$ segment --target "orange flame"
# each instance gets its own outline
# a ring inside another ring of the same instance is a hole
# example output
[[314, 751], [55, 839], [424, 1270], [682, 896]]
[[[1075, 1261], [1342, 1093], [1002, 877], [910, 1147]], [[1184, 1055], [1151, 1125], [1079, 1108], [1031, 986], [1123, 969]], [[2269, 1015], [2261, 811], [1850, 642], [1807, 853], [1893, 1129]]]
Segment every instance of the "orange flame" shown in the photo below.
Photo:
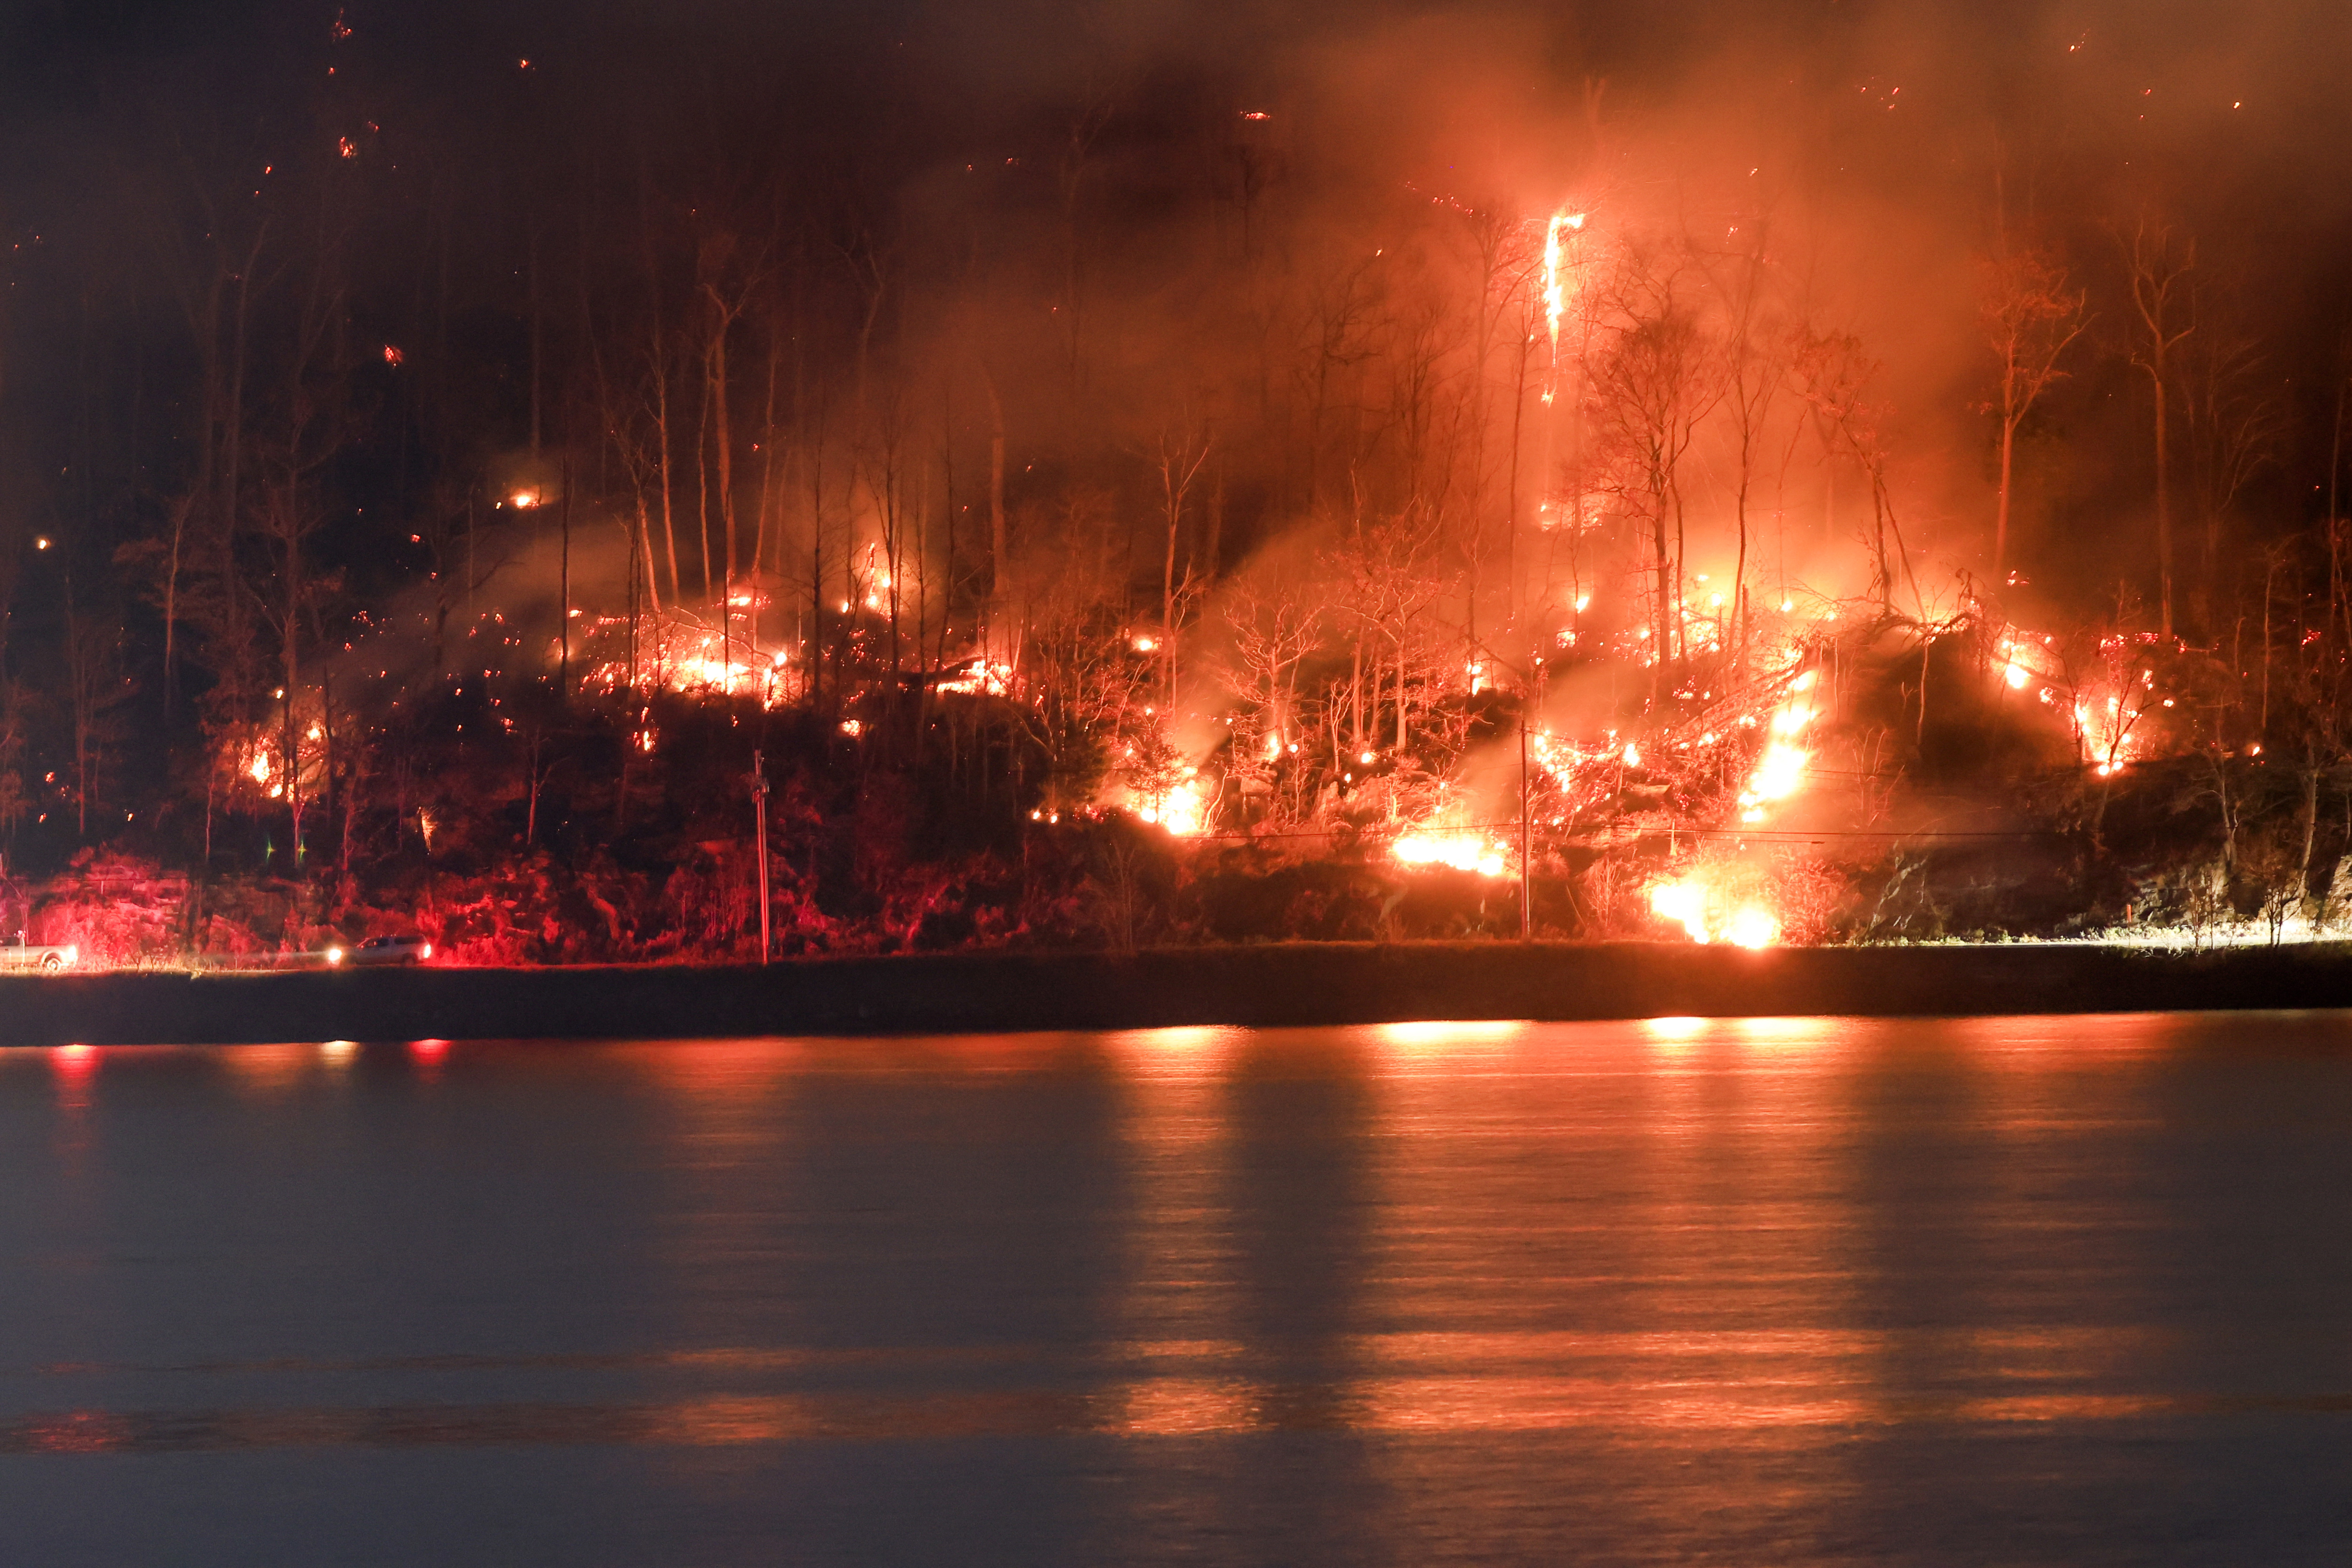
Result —
[[1783, 931], [1779, 918], [1767, 905], [1751, 900], [1725, 910], [1719, 892], [1706, 879], [1691, 873], [1676, 880], [1663, 880], [1651, 887], [1649, 900], [1652, 913], [1681, 926], [1695, 943], [1706, 944], [1718, 941], [1740, 947], [1759, 949], [1777, 944]]

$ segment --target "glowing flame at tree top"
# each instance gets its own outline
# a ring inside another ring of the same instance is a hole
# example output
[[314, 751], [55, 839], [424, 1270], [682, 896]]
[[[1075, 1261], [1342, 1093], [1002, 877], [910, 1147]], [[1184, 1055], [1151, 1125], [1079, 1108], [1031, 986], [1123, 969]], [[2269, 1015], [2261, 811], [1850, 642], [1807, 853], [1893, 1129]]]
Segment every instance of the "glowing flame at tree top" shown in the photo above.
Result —
[[1567, 287], [1565, 236], [1580, 232], [1585, 221], [1583, 213], [1556, 213], [1548, 223], [1543, 255], [1543, 300], [1549, 346], [1549, 374], [1541, 399], [1547, 405], [1554, 402], [1559, 355], [1560, 323], [1564, 313]]
[[1548, 226], [1544, 253], [1544, 300], [1552, 361], [1557, 364], [1560, 321], [1564, 310], [1564, 285], [1562, 278], [1564, 246], [1560, 234], [1569, 222], [1568, 215], [1561, 214], [1553, 216]]

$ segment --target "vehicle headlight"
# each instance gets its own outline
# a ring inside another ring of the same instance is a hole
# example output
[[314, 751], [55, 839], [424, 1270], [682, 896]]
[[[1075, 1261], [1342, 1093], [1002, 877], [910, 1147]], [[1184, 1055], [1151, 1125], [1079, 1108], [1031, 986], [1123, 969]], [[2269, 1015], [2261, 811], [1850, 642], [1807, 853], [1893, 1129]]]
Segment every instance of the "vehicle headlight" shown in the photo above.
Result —
[[331, 946], [326, 950], [325, 956], [329, 964], [332, 965], [341, 963], [345, 956], [344, 950], [340, 947]]
[[420, 956], [425, 959], [430, 959], [433, 955], [433, 945], [428, 942], [422, 944]]
[[64, 951], [64, 959], [67, 963], [76, 963], [79, 960], [79, 952], [78, 944], [67, 945]]

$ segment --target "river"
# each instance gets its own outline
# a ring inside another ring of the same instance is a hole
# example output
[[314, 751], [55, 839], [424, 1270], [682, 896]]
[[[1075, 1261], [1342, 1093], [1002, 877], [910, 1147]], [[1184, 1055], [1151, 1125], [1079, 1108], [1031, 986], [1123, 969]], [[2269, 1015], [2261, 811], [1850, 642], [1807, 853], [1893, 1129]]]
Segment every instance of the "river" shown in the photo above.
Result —
[[0, 1560], [21, 1563], [2343, 1563], [2352, 1536], [2352, 1019], [2282, 1014], [1911, 1021], [1785, 1019], [853, 1041], [393, 1044], [0, 1052]]

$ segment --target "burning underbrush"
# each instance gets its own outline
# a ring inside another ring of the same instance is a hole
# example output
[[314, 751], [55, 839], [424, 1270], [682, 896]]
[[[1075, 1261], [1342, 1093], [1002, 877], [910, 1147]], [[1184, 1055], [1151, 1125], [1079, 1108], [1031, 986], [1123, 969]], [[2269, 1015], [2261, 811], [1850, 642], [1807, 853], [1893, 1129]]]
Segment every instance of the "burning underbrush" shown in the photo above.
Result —
[[223, 731], [211, 834], [262, 868], [178, 879], [121, 854], [18, 892], [36, 938], [77, 942], [98, 962], [271, 964], [360, 935], [417, 931], [455, 963], [742, 960], [760, 952], [760, 858], [748, 790], [755, 745], [767, 780], [768, 947], [781, 956], [1038, 946], [1521, 936], [1744, 945], [2172, 932], [2197, 942], [2233, 931], [2317, 931], [2340, 910], [2336, 875], [2352, 830], [2314, 803], [2344, 797], [2344, 769], [2310, 747], [2294, 762], [2202, 741], [2180, 715], [2215, 686], [2211, 659], [2127, 629], [2040, 639], [1978, 613], [1935, 621], [1850, 612], [1787, 619], [1774, 638], [1695, 665], [1671, 699], [1589, 702], [1593, 666], [1565, 659], [1512, 688], [1478, 667], [1408, 681], [1401, 743], [1392, 683], [1385, 711], [1327, 661], [1318, 700], [1229, 701], [1207, 740], [1168, 721], [1161, 665], [1131, 639], [1086, 683], [1039, 655], [946, 667], [952, 679], [895, 679], [877, 658], [833, 658], [816, 691], [793, 684], [790, 649], [737, 660], [590, 664], [593, 683], [570, 705], [456, 688], [416, 714], [407, 741], [355, 786], [339, 768], [342, 731], [293, 727], [311, 806], [301, 876], [273, 866], [268, 826], [287, 727]]
[[[174, 210], [198, 227], [141, 254], [180, 277], [103, 268], [22, 321], [84, 323], [80, 413], [34, 420], [22, 519], [54, 516], [1, 584], [0, 835], [18, 928], [110, 962], [285, 963], [361, 936], [416, 932], [453, 963], [691, 961], [964, 948], [1479, 937], [1737, 945], [2118, 934], [2192, 942], [2330, 930], [2352, 821], [2352, 538], [2340, 489], [2342, 404], [2245, 304], [2160, 205], [2096, 226], [2059, 201], [1925, 227], [1807, 187], [1790, 146], [1860, 148], [1852, 135], [1684, 135], [1589, 101], [1457, 161], [1460, 121], [1383, 90], [1378, 135], [1330, 114], [1355, 91], [1250, 110], [1148, 71], [1094, 105], [973, 121], [985, 154], [916, 136], [906, 185], [809, 204], [756, 195], [812, 186], [756, 134], [637, 150], [572, 139], [580, 177], [513, 186], [578, 195], [582, 221], [495, 224], [436, 268], [373, 265], [342, 237], [445, 235], [448, 222], [396, 223], [395, 129], [235, 178]], [[443, 325], [355, 357], [341, 321]], [[163, 300], [188, 301], [187, 342], [148, 351]], [[1915, 116], [1871, 90], [1867, 119], [1898, 135]]]
[[[86, 868], [22, 896], [32, 922], [106, 962], [276, 963], [361, 935], [418, 932], [451, 963], [672, 962], [992, 947], [1502, 937], [1739, 945], [2105, 935], [2194, 942], [2328, 930], [2352, 821], [2352, 727], [2341, 723], [2352, 626], [2343, 539], [2273, 569], [2263, 614], [2196, 641], [2122, 596], [2105, 616], [2038, 630], [1959, 570], [1941, 599], [1916, 581], [1869, 433], [1827, 384], [1806, 384], [1813, 411], [1783, 434], [1873, 482], [1863, 582], [1832, 594], [1759, 565], [1746, 513], [1685, 529], [1681, 503], [1596, 435], [1590, 492], [1548, 494], [1499, 590], [1484, 554], [1428, 506], [1326, 510], [1234, 563], [1186, 490], [1208, 458], [1205, 435], [1160, 446], [1153, 557], [1132, 500], [1085, 490], [996, 520], [984, 575], [893, 528], [795, 584], [762, 565], [662, 603], [640, 511], [624, 592], [559, 614], [482, 610], [459, 637], [436, 604], [429, 655], [389, 622], [344, 647], [359, 675], [206, 702], [202, 766], [144, 819], [126, 809], [118, 849], [196, 868], [175, 892], [155, 873], [120, 897]], [[93, 786], [50, 776], [58, 815], [86, 818]], [[1587, 384], [1587, 432], [1621, 416]]]
[[1798, 850], [1777, 850], [1759, 855], [1716, 841], [1666, 866], [1647, 889], [1649, 913], [1659, 922], [1700, 943], [1719, 942], [1751, 948], [1822, 942], [1838, 934], [1853, 892], [1852, 883], [1822, 859]]

